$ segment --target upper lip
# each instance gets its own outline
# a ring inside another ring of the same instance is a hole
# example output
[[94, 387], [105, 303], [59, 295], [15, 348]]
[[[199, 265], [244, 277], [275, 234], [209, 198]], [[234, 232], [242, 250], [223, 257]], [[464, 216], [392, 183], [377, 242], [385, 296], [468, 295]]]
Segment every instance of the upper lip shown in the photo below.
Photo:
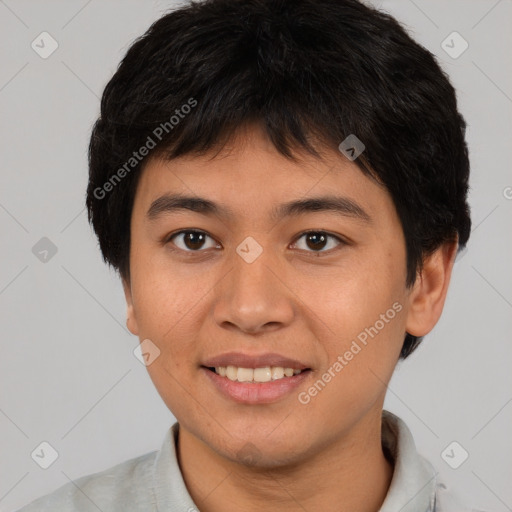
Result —
[[295, 359], [289, 358], [283, 355], [275, 353], [267, 353], [252, 355], [236, 352], [229, 352], [212, 357], [206, 360], [202, 365], [206, 367], [223, 367], [232, 366], [246, 368], [260, 368], [269, 366], [273, 366], [303, 370], [311, 367]]

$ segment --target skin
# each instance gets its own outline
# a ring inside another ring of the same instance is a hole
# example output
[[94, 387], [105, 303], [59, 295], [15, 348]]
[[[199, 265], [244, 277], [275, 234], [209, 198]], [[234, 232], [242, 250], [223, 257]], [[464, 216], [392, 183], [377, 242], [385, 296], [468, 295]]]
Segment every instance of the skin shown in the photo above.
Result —
[[[441, 315], [456, 253], [456, 242], [445, 244], [425, 260], [424, 269], [411, 289], [406, 287], [406, 259], [404, 235], [390, 194], [336, 150], [325, 150], [322, 160], [298, 151], [299, 163], [281, 156], [257, 126], [250, 126], [227, 144], [218, 155], [187, 156], [169, 161], [150, 159], [143, 170], [136, 193], [131, 222], [130, 278], [123, 281], [127, 304], [127, 326], [133, 334], [152, 341], [161, 352], [147, 370], [160, 395], [179, 422], [178, 460], [187, 488], [201, 512], [280, 510], [378, 512], [391, 482], [393, 467], [385, 458], [381, 446], [381, 416], [386, 389], [397, 362], [406, 332], [422, 337], [432, 329]], [[273, 404], [239, 404], [221, 395], [199, 368], [205, 359], [231, 350], [253, 354], [273, 351], [304, 362], [313, 370], [301, 387]], [[278, 221], [269, 219], [271, 208], [283, 202], [334, 193], [356, 201], [370, 215], [370, 221], [326, 211], [310, 212]], [[298, 401], [298, 393], [309, 389], [337, 360], [365, 328], [372, 325], [397, 301], [403, 308], [307, 405]], [[146, 214], [152, 202], [163, 194], [176, 192], [207, 198], [234, 211], [233, 218], [210, 216], [186, 210], [163, 214], [150, 221]], [[236, 253], [237, 246], [250, 235], [264, 248], [262, 254], [250, 265]], [[170, 241], [168, 235], [192, 228], [206, 232], [204, 243], [188, 244], [182, 235]], [[308, 229], [339, 236], [346, 244], [330, 237], [322, 249], [301, 235]], [[253, 458], [249, 461], [241, 457], [250, 448]]]

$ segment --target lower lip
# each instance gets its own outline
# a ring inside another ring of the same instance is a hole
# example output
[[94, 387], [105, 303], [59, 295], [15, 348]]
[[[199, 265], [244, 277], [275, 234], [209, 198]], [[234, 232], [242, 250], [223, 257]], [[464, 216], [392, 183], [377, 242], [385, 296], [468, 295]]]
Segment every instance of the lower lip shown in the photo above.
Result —
[[304, 380], [308, 378], [311, 372], [310, 370], [303, 371], [299, 374], [293, 376], [262, 383], [243, 383], [236, 381], [232, 381], [226, 377], [222, 377], [216, 373], [202, 366], [200, 371], [203, 371], [210, 380], [223, 395], [239, 403], [250, 404], [262, 404], [275, 402], [285, 397], [299, 386]]

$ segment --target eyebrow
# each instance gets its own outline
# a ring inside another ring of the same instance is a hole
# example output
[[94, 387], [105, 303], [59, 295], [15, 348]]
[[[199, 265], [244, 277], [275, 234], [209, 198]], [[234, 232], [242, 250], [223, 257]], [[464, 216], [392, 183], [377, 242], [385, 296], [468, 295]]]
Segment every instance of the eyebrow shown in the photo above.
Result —
[[[279, 220], [285, 217], [296, 216], [313, 212], [333, 212], [343, 216], [355, 218], [368, 223], [372, 222], [370, 215], [355, 201], [346, 197], [327, 195], [323, 196], [290, 201], [273, 208], [270, 219]], [[166, 194], [153, 201], [146, 214], [147, 218], [152, 222], [163, 215], [186, 210], [209, 216], [215, 216], [228, 219], [235, 216], [234, 212], [229, 208], [217, 204], [205, 198], [194, 196], [187, 196], [179, 194]]]

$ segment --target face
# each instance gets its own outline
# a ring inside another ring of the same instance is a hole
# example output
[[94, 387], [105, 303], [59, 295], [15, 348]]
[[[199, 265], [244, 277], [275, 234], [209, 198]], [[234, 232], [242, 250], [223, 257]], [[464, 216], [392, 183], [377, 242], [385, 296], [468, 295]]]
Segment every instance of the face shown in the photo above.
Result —
[[[215, 156], [186, 156], [171, 161], [151, 160], [143, 170], [137, 189], [131, 221], [130, 282], [124, 284], [128, 305], [128, 326], [157, 357], [148, 366], [149, 376], [181, 427], [218, 454], [233, 461], [241, 460], [250, 446], [263, 466], [303, 460], [349, 433], [368, 415], [380, 416], [385, 389], [395, 367], [410, 320], [411, 290], [406, 288], [406, 259], [404, 235], [392, 201], [386, 190], [362, 174], [356, 165], [334, 150], [321, 160], [305, 154], [296, 163], [279, 154], [258, 128], [250, 128]], [[180, 202], [175, 195], [193, 199]]]

